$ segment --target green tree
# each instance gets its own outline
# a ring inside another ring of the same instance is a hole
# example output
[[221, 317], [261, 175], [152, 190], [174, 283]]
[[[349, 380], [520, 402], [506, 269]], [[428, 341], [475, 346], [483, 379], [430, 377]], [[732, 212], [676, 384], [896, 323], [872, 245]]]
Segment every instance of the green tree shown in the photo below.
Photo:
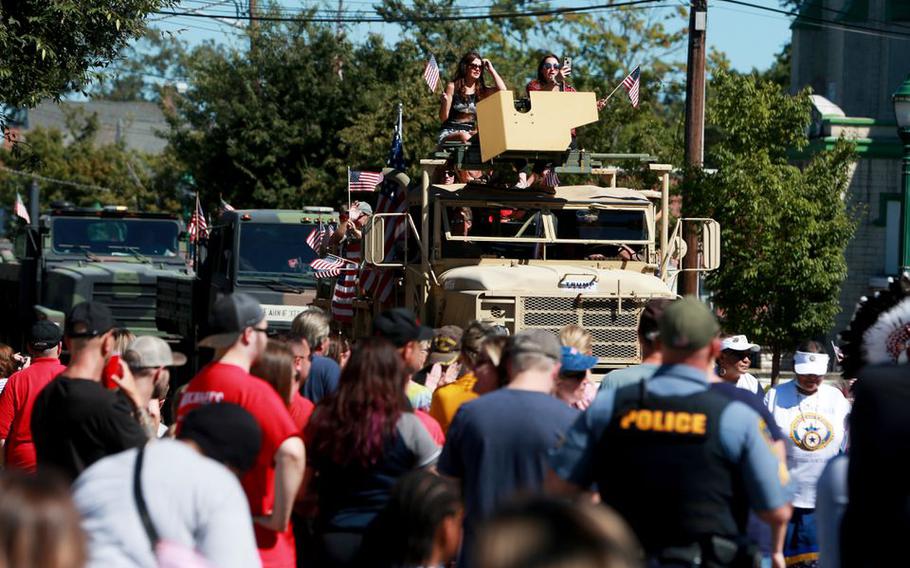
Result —
[[0, 203], [12, 204], [16, 192], [26, 195], [31, 178], [14, 172], [25, 172], [71, 184], [40, 180], [42, 202], [46, 205], [54, 201], [70, 201], [78, 206], [89, 207], [97, 205], [125, 205], [137, 210], [177, 212], [180, 205], [171, 172], [180, 171], [174, 166], [171, 155], [151, 156], [127, 149], [123, 143], [99, 144], [97, 138], [99, 125], [96, 114], [89, 115], [79, 112], [70, 112], [67, 117], [67, 131], [37, 128], [29, 133], [26, 139], [12, 150], [0, 149], [0, 162], [8, 169], [0, 171]]
[[0, 51], [3, 55], [0, 65], [0, 102], [15, 107], [32, 107], [44, 98], [57, 98], [68, 92], [82, 90], [98, 76], [94, 69], [108, 65], [122, 48], [143, 32], [146, 15], [163, 7], [173, 5], [175, 0], [14, 0], [0, 2]]
[[786, 95], [776, 84], [752, 76], [720, 72], [712, 79], [707, 118], [718, 138], [708, 149], [706, 160], [715, 173], [697, 172], [683, 190], [688, 215], [712, 217], [722, 225], [723, 255], [720, 268], [706, 276], [706, 285], [728, 331], [748, 334], [773, 350], [772, 377], [776, 382], [781, 354], [793, 348], [798, 341], [827, 334], [839, 309], [838, 296], [847, 269], [843, 251], [853, 235], [854, 225], [843, 197], [847, 188], [849, 168], [855, 158], [853, 145], [843, 140], [832, 150], [817, 154], [799, 167], [788, 162], [791, 151], [805, 148], [808, 142], [805, 132], [810, 120], [810, 103], [806, 89], [795, 96]]

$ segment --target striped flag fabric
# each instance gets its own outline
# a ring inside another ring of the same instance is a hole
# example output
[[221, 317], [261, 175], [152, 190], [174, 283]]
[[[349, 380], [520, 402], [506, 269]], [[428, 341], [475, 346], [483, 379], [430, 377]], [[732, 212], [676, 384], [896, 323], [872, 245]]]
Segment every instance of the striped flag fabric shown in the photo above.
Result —
[[313, 270], [317, 278], [327, 278], [339, 276], [343, 272], [356, 271], [357, 265], [340, 257], [331, 254], [323, 258], [318, 258], [311, 261], [309, 265]]
[[355, 171], [351, 170], [349, 173], [349, 191], [364, 191], [373, 192], [379, 184], [383, 181], [384, 177], [382, 173], [377, 172]]
[[206, 238], [208, 234], [208, 228], [204, 213], [197, 192], [195, 203], [195, 209], [192, 215], [187, 229], [190, 243]]
[[23, 219], [27, 224], [31, 224], [30, 216], [20, 194], [17, 191], [14, 206], [14, 214], [19, 217]]
[[560, 183], [558, 176], [554, 168], [549, 168], [545, 173], [544, 178], [544, 182], [547, 187], [559, 187]]
[[220, 205], [221, 209], [224, 211], [235, 211], [235, 208], [225, 201], [223, 198], [219, 197]]
[[[399, 213], [406, 212], [408, 207], [407, 190], [399, 185], [395, 179], [391, 178], [385, 180], [380, 188], [375, 210], [378, 213]], [[395, 274], [392, 270], [373, 267], [367, 273], [362, 281], [362, 286], [366, 295], [371, 296], [381, 303], [387, 302], [394, 288], [396, 280]], [[405, 168], [403, 146], [401, 137], [402, 125], [402, 114], [399, 106], [398, 122], [393, 137], [388, 162], [389, 167], [402, 172]], [[404, 236], [406, 227], [403, 218], [390, 218], [386, 220], [385, 253], [387, 257]]]
[[639, 104], [640, 84], [640, 64], [622, 81], [622, 86], [626, 89], [631, 103], [634, 108], [638, 108]]
[[314, 250], [318, 254], [324, 239], [326, 232], [326, 227], [321, 222], [318, 227], [314, 227], [307, 237], [306, 240], [307, 245]]
[[435, 93], [440, 79], [440, 73], [438, 65], [434, 55], [430, 54], [429, 60], [426, 63], [423, 74], [423, 78], [432, 92]]

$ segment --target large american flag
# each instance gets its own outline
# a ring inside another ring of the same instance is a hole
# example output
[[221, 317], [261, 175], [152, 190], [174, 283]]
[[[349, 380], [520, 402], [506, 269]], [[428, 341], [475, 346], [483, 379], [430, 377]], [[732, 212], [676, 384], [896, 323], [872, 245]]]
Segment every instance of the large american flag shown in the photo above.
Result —
[[623, 80], [622, 85], [627, 91], [630, 100], [633, 107], [636, 108], [639, 106], [640, 82], [640, 64]]
[[434, 55], [431, 54], [428, 61], [426, 63], [423, 75], [424, 79], [431, 91], [435, 93], [435, 91], [438, 85], [440, 77], [440, 73], [438, 65]]
[[14, 207], [14, 214], [19, 217], [23, 219], [27, 224], [31, 224], [30, 216], [25, 206], [20, 194], [17, 191]]
[[[375, 209], [376, 213], [401, 213], [407, 211], [408, 202], [407, 189], [400, 186], [393, 177], [389, 176], [382, 182]], [[381, 303], [386, 302], [394, 289], [396, 277], [393, 270], [373, 267], [362, 278], [362, 287], [366, 295], [373, 297]], [[399, 171], [404, 171], [405, 167], [402, 139], [402, 111], [399, 105], [398, 121], [393, 137], [387, 166]], [[387, 258], [398, 243], [404, 237], [406, 227], [404, 218], [386, 218], [385, 237], [385, 254]]]
[[206, 238], [208, 233], [208, 228], [204, 213], [201, 206], [198, 193], [197, 192], [195, 202], [195, 209], [192, 215], [187, 229], [189, 237], [190, 243]]
[[349, 174], [348, 186], [350, 191], [367, 191], [371, 192], [375, 191], [377, 185], [383, 181], [383, 174], [378, 172], [356, 171], [351, 170]]

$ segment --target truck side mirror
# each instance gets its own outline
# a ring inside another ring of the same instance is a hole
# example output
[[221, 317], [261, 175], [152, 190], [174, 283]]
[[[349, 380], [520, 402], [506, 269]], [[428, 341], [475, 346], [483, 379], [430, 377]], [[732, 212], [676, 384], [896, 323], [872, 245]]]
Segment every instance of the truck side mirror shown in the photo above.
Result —
[[[688, 254], [694, 254], [699, 255], [699, 262], [697, 267], [693, 269], [681, 269], [685, 271], [705, 272], [715, 270], [720, 266], [721, 250], [720, 224], [716, 220], [705, 218], [685, 218], [679, 220], [671, 238], [672, 257], [677, 255], [680, 260]], [[701, 237], [701, 243], [700, 250], [687, 250], [685, 241], [681, 238], [681, 224], [689, 224], [693, 230], [697, 230]]]
[[383, 217], [374, 215], [369, 222], [364, 228], [362, 240], [363, 252], [364, 261], [368, 264], [373, 265], [381, 264], [385, 257], [385, 218]]

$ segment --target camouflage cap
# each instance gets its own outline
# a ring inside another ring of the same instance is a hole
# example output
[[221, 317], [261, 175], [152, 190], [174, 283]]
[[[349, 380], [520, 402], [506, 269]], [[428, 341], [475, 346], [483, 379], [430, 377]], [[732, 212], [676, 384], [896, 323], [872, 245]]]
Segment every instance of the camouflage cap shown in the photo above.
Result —
[[714, 315], [706, 305], [693, 296], [687, 296], [673, 302], [667, 306], [659, 322], [659, 331], [662, 344], [666, 347], [673, 349], [687, 351], [695, 351], [709, 344], [719, 334], [719, 326]]

